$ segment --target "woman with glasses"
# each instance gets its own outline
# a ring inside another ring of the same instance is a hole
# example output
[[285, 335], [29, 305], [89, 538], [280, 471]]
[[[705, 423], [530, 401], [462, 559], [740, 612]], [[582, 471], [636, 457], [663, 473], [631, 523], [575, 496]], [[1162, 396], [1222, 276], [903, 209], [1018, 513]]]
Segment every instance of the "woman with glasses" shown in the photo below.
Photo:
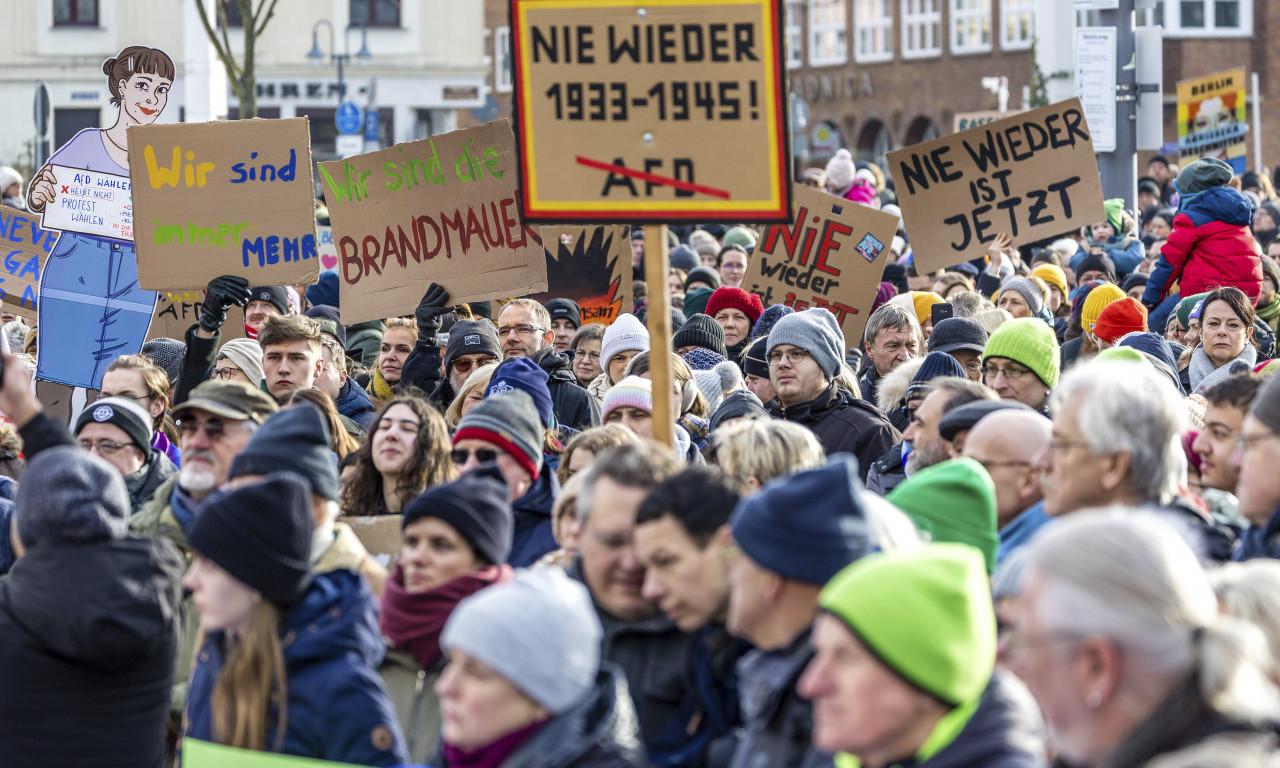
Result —
[[379, 672], [396, 709], [412, 762], [426, 763], [436, 755], [441, 724], [440, 705], [433, 686], [446, 662], [440, 646], [440, 637], [447, 620], [461, 600], [493, 584], [505, 582], [513, 576], [512, 568], [504, 563], [511, 549], [513, 520], [504, 482], [494, 469], [475, 471], [418, 495], [405, 507], [399, 556], [382, 598], [380, 627], [389, 647]]
[[1022, 678], [1040, 705], [1058, 758], [1064, 764], [1087, 766], [1267, 765], [1276, 752], [1275, 722], [1280, 713], [1276, 691], [1267, 676], [1268, 648], [1257, 628], [1221, 613], [1219, 602], [1194, 550], [1167, 520], [1129, 508], [1074, 512], [1046, 528], [1027, 546], [1021, 595], [1000, 648], [1001, 661]]
[[573, 354], [573, 373], [579, 384], [587, 388], [603, 371], [601, 364], [601, 348], [606, 326], [600, 323], [591, 323], [580, 328], [571, 341], [570, 348]]
[[448, 431], [442, 415], [422, 397], [402, 394], [384, 404], [377, 416], [374, 427], [356, 453], [357, 459], [348, 483], [344, 485], [340, 499], [343, 515], [368, 516], [384, 514], [399, 514], [409, 500], [426, 489], [452, 479], [456, 475], [449, 457]]
[[123, 396], [103, 398], [85, 408], [77, 419], [74, 430], [76, 438], [82, 448], [97, 455], [111, 465], [124, 479], [129, 495], [131, 513], [137, 513], [142, 506], [177, 469], [164, 453], [152, 448], [152, 428], [151, 415], [136, 400]]
[[740, 287], [745, 277], [749, 259], [746, 249], [742, 246], [734, 244], [724, 246], [718, 254], [716, 266], [723, 286], [732, 287]]

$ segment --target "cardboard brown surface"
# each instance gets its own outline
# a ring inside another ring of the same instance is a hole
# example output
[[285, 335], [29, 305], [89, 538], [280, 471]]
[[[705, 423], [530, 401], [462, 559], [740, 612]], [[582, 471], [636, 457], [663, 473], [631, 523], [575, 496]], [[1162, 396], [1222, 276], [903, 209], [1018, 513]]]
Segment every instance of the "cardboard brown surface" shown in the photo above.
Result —
[[34, 325], [37, 321], [38, 289], [39, 277], [46, 261], [58, 238], [58, 231], [42, 229], [38, 215], [6, 206], [0, 206], [0, 256], [3, 260], [3, 269], [0, 273], [0, 296], [4, 309]]
[[553, 298], [568, 298], [578, 303], [582, 325], [593, 323], [611, 324], [622, 313], [631, 311], [633, 304], [629, 228], [625, 226], [588, 226], [540, 227], [547, 267], [549, 290], [527, 297], [544, 304]]
[[[198, 321], [205, 288], [188, 290], [159, 291], [155, 313], [147, 335], [148, 340], [155, 338], [172, 338], [184, 341], [187, 329]], [[220, 343], [245, 336], [243, 310], [237, 307], [231, 307], [226, 314], [227, 319], [219, 331]]]
[[134, 228], [140, 286], [152, 290], [186, 290], [192, 285], [204, 285], [217, 276], [230, 274], [246, 277], [251, 285], [314, 284], [321, 267], [317, 251], [313, 177], [306, 117], [139, 126], [129, 127], [129, 157], [133, 190]]
[[430, 281], [438, 282], [448, 290], [453, 304], [521, 296], [547, 290], [546, 262], [537, 228], [522, 221], [518, 203], [515, 138], [506, 119], [337, 161], [321, 163], [321, 175], [339, 260], [341, 319], [347, 324], [413, 313]]
[[350, 526], [365, 548], [381, 562], [386, 562], [386, 556], [393, 560], [400, 550], [403, 516], [399, 514], [387, 514], [370, 516], [340, 516], [337, 521]]
[[838, 317], [848, 348], [857, 346], [878, 289], [882, 272], [897, 225], [898, 217], [795, 183], [793, 191], [794, 220], [792, 224], [770, 226], [765, 230], [749, 263], [742, 287], [760, 295], [765, 306], [781, 302], [799, 311], [815, 307], [826, 307]]
[[788, 106], [779, 8], [777, 0], [664, 0], [644, 4], [588, 0], [512, 0], [513, 110], [519, 121], [523, 209], [530, 222], [651, 222], [679, 220], [753, 222], [784, 222], [789, 214]]
[[888, 160], [918, 272], [922, 275], [985, 255], [987, 245], [1002, 231], [1011, 234], [1015, 245], [1054, 236], [1105, 219], [1101, 186], [1091, 140], [1079, 99], [1072, 99], [889, 153]]

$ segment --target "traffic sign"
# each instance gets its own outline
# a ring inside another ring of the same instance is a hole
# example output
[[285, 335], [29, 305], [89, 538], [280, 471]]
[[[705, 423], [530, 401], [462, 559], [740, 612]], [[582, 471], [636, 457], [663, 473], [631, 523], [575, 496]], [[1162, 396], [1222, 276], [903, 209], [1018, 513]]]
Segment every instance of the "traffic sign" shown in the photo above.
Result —
[[544, 222], [788, 221], [791, 215], [790, 152], [780, 13], [778, 0], [650, 0], [640, 3], [611, 0], [512, 0], [514, 95], [521, 160], [521, 200], [526, 220]]
[[359, 106], [349, 100], [341, 103], [335, 114], [335, 126], [340, 134], [349, 135], [359, 134], [363, 121], [363, 113]]
[[365, 113], [364, 132], [364, 141], [367, 143], [377, 143], [379, 140], [379, 114], [375, 109], [370, 109]]
[[335, 152], [340, 156], [344, 158], [363, 153], [364, 151], [364, 141], [362, 137], [358, 135], [343, 134], [335, 137]]

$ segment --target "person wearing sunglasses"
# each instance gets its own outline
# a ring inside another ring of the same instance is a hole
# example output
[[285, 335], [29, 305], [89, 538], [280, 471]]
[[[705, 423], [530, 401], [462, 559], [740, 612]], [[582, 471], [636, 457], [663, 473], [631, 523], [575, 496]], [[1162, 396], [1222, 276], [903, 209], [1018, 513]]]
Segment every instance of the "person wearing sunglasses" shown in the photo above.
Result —
[[[534, 398], [525, 389], [510, 385], [495, 391], [492, 382], [485, 398], [462, 418], [454, 435], [451, 457], [459, 473], [465, 474], [484, 466], [495, 465], [507, 483], [508, 499], [515, 508], [513, 545], [507, 562], [514, 567], [527, 567], [557, 548], [550, 518], [550, 503], [559, 492], [559, 485], [551, 471], [544, 472], [543, 452], [546, 436]], [[546, 498], [541, 510], [535, 499], [524, 499], [527, 494], [537, 494], [540, 487]]]
[[152, 449], [151, 442], [153, 437], [151, 416], [145, 408], [132, 399], [121, 396], [103, 398], [85, 408], [76, 420], [74, 433], [81, 447], [105, 460], [124, 478], [129, 495], [131, 513], [138, 513], [143, 503], [178, 469], [164, 453]]
[[461, 392], [466, 381], [477, 369], [499, 361], [502, 356], [497, 334], [491, 321], [459, 320], [450, 328], [444, 361], [445, 375], [429, 398], [442, 412], [447, 410]]

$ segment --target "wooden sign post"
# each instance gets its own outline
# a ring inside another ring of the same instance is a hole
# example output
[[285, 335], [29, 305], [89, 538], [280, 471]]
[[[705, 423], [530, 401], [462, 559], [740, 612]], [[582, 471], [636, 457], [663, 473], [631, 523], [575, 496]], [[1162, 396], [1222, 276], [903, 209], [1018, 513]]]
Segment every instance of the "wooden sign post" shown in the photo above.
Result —
[[669, 308], [670, 302], [666, 279], [669, 268], [669, 260], [666, 225], [645, 226], [645, 283], [653, 288], [647, 292], [646, 323], [650, 338], [650, 355], [649, 366], [652, 383], [653, 439], [664, 446], [674, 447], [674, 424], [671, 419], [672, 377], [671, 357], [673, 332]]

